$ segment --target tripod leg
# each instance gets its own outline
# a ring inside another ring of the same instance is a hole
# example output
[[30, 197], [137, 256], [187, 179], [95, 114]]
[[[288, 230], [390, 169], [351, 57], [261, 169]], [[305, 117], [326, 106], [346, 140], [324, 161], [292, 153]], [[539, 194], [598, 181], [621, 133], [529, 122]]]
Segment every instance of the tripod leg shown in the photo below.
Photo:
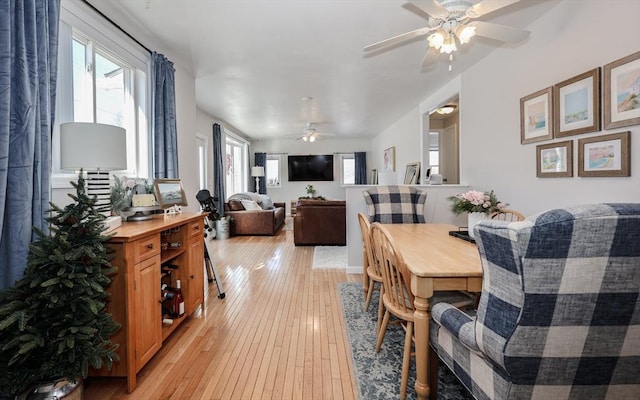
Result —
[[215, 265], [212, 261], [210, 255], [209, 242], [205, 236], [204, 243], [205, 241], [205, 262], [207, 269], [207, 274], [210, 282], [215, 281], [219, 293], [218, 296], [219, 299], [224, 299], [226, 295], [225, 294], [222, 284], [218, 278], [219, 274]]
[[212, 266], [212, 262], [210, 258], [206, 247], [205, 246], [204, 252], [204, 256], [205, 270], [207, 275], [207, 279], [209, 283], [213, 282], [215, 277], [214, 278], [214, 274]]

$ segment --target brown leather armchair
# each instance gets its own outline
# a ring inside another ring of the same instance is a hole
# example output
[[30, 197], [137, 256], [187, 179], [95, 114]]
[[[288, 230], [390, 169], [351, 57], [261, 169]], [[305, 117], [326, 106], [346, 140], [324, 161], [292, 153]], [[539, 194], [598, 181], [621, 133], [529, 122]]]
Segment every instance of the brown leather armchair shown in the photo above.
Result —
[[274, 203], [275, 208], [267, 210], [245, 210], [233, 211], [229, 209], [228, 203], [226, 203], [224, 215], [232, 218], [230, 225], [230, 233], [232, 236], [237, 235], [274, 235], [283, 226], [285, 218], [285, 203]]
[[301, 245], [346, 245], [346, 202], [331, 200], [327, 201], [321, 200], [299, 200], [297, 205], [296, 214], [293, 220], [294, 224], [294, 242], [296, 246]]

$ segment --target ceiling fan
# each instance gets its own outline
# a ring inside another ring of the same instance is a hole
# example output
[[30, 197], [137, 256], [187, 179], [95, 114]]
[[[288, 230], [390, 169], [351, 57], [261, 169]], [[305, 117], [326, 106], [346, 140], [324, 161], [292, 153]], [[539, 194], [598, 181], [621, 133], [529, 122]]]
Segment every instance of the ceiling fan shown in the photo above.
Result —
[[314, 123], [308, 122], [304, 130], [303, 131], [303, 135], [296, 138], [296, 140], [302, 140], [306, 142], [315, 142], [318, 138], [325, 137], [335, 136], [335, 134], [318, 132], [314, 127]]
[[[483, 0], [475, 4], [470, 0], [409, 0], [409, 2], [428, 14], [428, 26], [421, 28], [375, 43], [364, 48], [365, 53], [379, 50], [394, 45], [398, 45], [416, 38], [427, 35], [429, 46], [422, 62], [423, 68], [435, 60], [435, 50], [449, 55], [449, 61], [453, 61], [453, 52], [457, 51], [456, 40], [461, 44], [468, 43], [473, 36], [481, 36], [505, 42], [518, 42], [527, 38], [530, 32], [518, 28], [481, 21], [472, 21], [504, 7], [508, 6], [521, 0]], [[451, 63], [448, 69], [451, 70]]]

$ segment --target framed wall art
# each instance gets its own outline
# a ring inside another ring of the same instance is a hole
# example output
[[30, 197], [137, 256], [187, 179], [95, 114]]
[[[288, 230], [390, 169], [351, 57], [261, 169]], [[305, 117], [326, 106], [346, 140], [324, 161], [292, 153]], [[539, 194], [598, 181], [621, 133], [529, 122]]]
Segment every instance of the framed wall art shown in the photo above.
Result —
[[597, 131], [600, 129], [600, 67], [594, 69], [559, 83], [554, 88], [554, 97], [553, 101], [554, 113], [554, 138], [563, 137]]
[[419, 179], [420, 169], [420, 165], [419, 161], [414, 163], [408, 163], [406, 167], [404, 182], [404, 184], [417, 184]]
[[553, 137], [553, 87], [549, 87], [539, 91], [520, 99], [521, 144], [524, 144], [552, 139]]
[[629, 149], [630, 131], [605, 135], [582, 139], [578, 140], [578, 176], [585, 177], [623, 177], [630, 176], [630, 154]]
[[609, 129], [633, 125], [640, 125], [640, 51], [608, 64], [604, 66], [604, 121], [605, 129]]
[[537, 146], [537, 155], [536, 159], [537, 165], [537, 172], [536, 176], [540, 178], [553, 177], [573, 177], [573, 141], [568, 141], [552, 143]]
[[384, 171], [387, 172], [395, 172], [395, 147], [391, 147], [384, 150], [383, 159], [383, 163]]
[[183, 206], [187, 206], [188, 204], [183, 187], [181, 179], [155, 179], [154, 183], [155, 189], [156, 199], [161, 208], [167, 208], [176, 205]]

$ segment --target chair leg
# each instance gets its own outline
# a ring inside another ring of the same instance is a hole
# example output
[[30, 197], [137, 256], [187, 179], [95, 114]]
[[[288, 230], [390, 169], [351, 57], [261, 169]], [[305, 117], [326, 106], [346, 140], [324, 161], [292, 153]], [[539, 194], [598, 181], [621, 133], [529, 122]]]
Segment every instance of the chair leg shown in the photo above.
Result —
[[382, 322], [384, 310], [383, 297], [383, 290], [384, 288], [382, 284], [380, 285], [379, 296], [378, 313], [377, 326], [377, 330], [379, 333]]
[[386, 331], [389, 321], [390, 316], [390, 312], [386, 309], [385, 312], [381, 327], [378, 331], [378, 337], [375, 351], [376, 351], [377, 354], [380, 350]]
[[428, 379], [430, 392], [429, 395], [429, 400], [437, 400], [438, 382], [438, 368], [439, 360], [436, 352], [429, 344], [428, 349], [428, 357], [429, 375]]
[[364, 309], [367, 312], [371, 301], [375, 285], [376, 282], [372, 280], [369, 281], [369, 286], [366, 297]]
[[411, 360], [411, 352], [413, 332], [413, 322], [407, 322], [404, 348], [402, 369], [401, 382], [400, 395], [400, 399], [403, 400], [406, 398], [406, 393], [408, 382], [409, 369]]

